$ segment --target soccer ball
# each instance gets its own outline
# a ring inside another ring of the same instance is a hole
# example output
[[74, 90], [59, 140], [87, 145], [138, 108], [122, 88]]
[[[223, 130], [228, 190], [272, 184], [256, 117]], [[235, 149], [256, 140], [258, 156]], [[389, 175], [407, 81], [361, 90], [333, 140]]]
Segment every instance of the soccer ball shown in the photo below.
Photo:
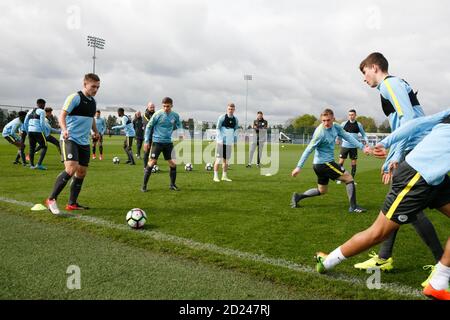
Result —
[[120, 161], [119, 157], [114, 157], [112, 161], [113, 161], [113, 164], [119, 164], [120, 162]]
[[191, 163], [187, 163], [185, 166], [185, 170], [188, 171], [192, 171], [193, 169], [193, 165]]
[[207, 163], [205, 167], [205, 170], [210, 171], [213, 169], [213, 165], [211, 163]]
[[154, 165], [152, 169], [152, 173], [156, 173], [161, 171], [160, 170], [158, 166], [156, 165]]
[[137, 208], [134, 208], [129, 211], [128, 212], [126, 216], [126, 221], [129, 226], [134, 229], [138, 229], [142, 228], [145, 224], [147, 219], [147, 216], [145, 212], [141, 209]]

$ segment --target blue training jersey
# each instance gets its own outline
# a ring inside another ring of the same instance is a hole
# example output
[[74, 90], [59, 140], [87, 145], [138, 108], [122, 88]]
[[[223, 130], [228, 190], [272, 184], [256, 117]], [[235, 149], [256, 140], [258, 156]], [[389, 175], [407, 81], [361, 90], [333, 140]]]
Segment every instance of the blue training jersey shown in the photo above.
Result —
[[3, 137], [12, 136], [16, 139], [14, 140], [19, 140], [18, 132], [22, 125], [22, 123], [19, 117], [18, 117], [6, 124], [7, 125], [3, 128], [2, 135]]
[[[89, 145], [89, 137], [93, 122], [93, 118], [96, 110], [96, 100], [92, 97], [87, 97], [80, 91], [77, 93], [71, 94], [66, 100], [62, 109], [67, 112], [66, 123], [69, 134], [69, 138], [68, 139], [80, 145]], [[61, 134], [61, 140], [64, 138]]]
[[[415, 147], [406, 157], [406, 162], [418, 172], [425, 180], [429, 185], [439, 185], [450, 170], [450, 109], [433, 115], [416, 119], [411, 121], [407, 124], [394, 132], [389, 136], [381, 141], [380, 143], [387, 148], [394, 144], [411, 137], [423, 137], [423, 139]], [[423, 135], [425, 131], [426, 136]]]
[[334, 161], [334, 149], [337, 137], [347, 140], [358, 148], [362, 149], [364, 148], [363, 144], [356, 139], [350, 134], [343, 130], [343, 128], [339, 125], [334, 123], [332, 127], [327, 129], [321, 124], [316, 128], [313, 137], [311, 141], [307, 147], [304, 151], [299, 161], [298, 162], [297, 167], [302, 168], [307, 159], [314, 149], [315, 152], [313, 164], [323, 164], [329, 162]]
[[119, 129], [124, 129], [125, 135], [128, 137], [135, 137], [135, 132], [134, 127], [132, 121], [128, 116], [124, 115], [121, 119], [122, 124], [121, 125], [112, 127], [112, 130]]
[[106, 131], [106, 122], [104, 118], [100, 117], [95, 117], [96, 126], [99, 133], [99, 134], [104, 135]]
[[[368, 139], [363, 127], [362, 124], [357, 121], [353, 122], [352, 123], [349, 119], [341, 124], [341, 127], [355, 138], [355, 139], [359, 141], [359, 134], [365, 141], [367, 145], [368, 143]], [[344, 139], [342, 141], [342, 147], [347, 148], [358, 148], [354, 144]], [[346, 130], [346, 126], [347, 127], [351, 126], [353, 130], [350, 131]], [[356, 122], [356, 129], [358, 130], [354, 130], [353, 126]]]
[[152, 142], [163, 143], [172, 143], [172, 134], [175, 127], [178, 129], [182, 128], [182, 126], [178, 113], [172, 111], [169, 113], [167, 113], [162, 109], [154, 113], [150, 120], [147, 124], [145, 129], [144, 138], [146, 145], [150, 140], [150, 135], [153, 131], [152, 138]]
[[[379, 84], [377, 88], [380, 92], [383, 111], [388, 118], [392, 132], [406, 123], [411, 120], [425, 115], [421, 106], [415, 94], [410, 86], [406, 81], [394, 76], [388, 76]], [[389, 162], [399, 162], [403, 159], [405, 152], [413, 149], [421, 139], [420, 137], [415, 137], [398, 142], [399, 143], [391, 148], [383, 166], [385, 172], [388, 172]]]
[[217, 131], [216, 138], [216, 142], [222, 144], [228, 145], [232, 145], [236, 142], [237, 138], [237, 130], [239, 126], [239, 122], [236, 116], [224, 115], [220, 116], [217, 122], [216, 131]]
[[33, 132], [44, 133], [45, 127], [45, 112], [43, 109], [36, 107], [28, 112], [25, 118], [24, 125], [26, 132]]

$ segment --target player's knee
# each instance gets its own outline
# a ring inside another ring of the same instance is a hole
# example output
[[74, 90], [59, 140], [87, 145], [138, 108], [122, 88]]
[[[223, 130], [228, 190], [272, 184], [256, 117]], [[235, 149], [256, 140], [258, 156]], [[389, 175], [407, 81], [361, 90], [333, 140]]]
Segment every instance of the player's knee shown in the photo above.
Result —
[[450, 203], [447, 204], [437, 209], [445, 215], [450, 218]]

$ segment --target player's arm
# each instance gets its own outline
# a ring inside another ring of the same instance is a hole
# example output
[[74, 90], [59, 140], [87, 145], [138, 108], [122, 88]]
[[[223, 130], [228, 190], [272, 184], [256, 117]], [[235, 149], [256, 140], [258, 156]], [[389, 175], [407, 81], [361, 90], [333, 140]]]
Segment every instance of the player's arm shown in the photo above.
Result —
[[100, 131], [100, 134], [103, 135], [105, 134], [106, 130], [106, 121], [103, 117], [101, 121], [102, 123], [102, 127]]
[[222, 117], [219, 117], [216, 127], [216, 134], [218, 141], [222, 141], [223, 143], [223, 138], [222, 127], [224, 119], [224, 116], [220, 116]]
[[358, 125], [360, 133], [365, 142], [366, 145], [370, 144], [369, 143], [368, 138], [365, 132], [363, 125], [358, 122]]
[[144, 149], [149, 147], [149, 144], [151, 139], [152, 129], [155, 125], [157, 122], [157, 115], [155, 115], [151, 117], [150, 122], [149, 120], [145, 128], [144, 135]]
[[75, 107], [79, 105], [81, 101], [80, 97], [77, 92], [67, 97], [66, 101], [65, 101], [59, 118], [59, 122], [63, 139], [68, 139], [70, 135], [70, 131], [69, 133], [67, 129], [67, 124], [66, 120], [67, 116]]
[[44, 129], [45, 131], [46, 124], [46, 120], [45, 111], [41, 109], [37, 109], [42, 111], [40, 115], [39, 122], [40, 120], [40, 125], [43, 131]]
[[29, 112], [28, 112], [25, 118], [23, 127], [25, 132], [28, 133], [29, 120], [29, 116], [31, 111]]
[[323, 137], [323, 131], [322, 126], [320, 126], [315, 131], [312, 139], [305, 150], [304, 151], [297, 164], [296, 169], [295, 167], [291, 174], [293, 177], [297, 176], [300, 172], [301, 168], [303, 168], [304, 164], [310, 155], [317, 147], [321, 141]]
[[341, 126], [336, 126], [336, 127], [338, 130], [338, 137], [340, 137], [344, 139], [350, 143], [354, 145], [362, 150], [364, 150], [364, 145], [355, 138], [350, 134], [344, 130]]
[[99, 138], [99, 134], [96, 124], [95, 118], [93, 118], [92, 121], [92, 130], [94, 133], [93, 138], [97, 139]]
[[123, 116], [121, 120], [122, 124], [117, 126], [114, 126], [110, 129], [114, 130], [117, 129], [124, 129], [126, 127], [126, 123], [128, 119], [126, 116]]
[[67, 125], [66, 120], [68, 113], [66, 110], [62, 110], [60, 115], [59, 120], [61, 131], [62, 137], [63, 135], [63, 139], [68, 139], [69, 137], [69, 133], [67, 129]]

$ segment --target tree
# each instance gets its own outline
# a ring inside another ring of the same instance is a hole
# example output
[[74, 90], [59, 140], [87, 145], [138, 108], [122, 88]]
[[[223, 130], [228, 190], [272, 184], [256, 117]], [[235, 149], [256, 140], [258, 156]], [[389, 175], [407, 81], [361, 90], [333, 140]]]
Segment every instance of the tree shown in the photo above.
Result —
[[364, 129], [364, 131], [369, 132], [377, 132], [377, 127], [374, 119], [370, 117], [363, 116], [359, 116], [355, 119], [363, 125]]
[[207, 122], [202, 122], [202, 131], [205, 131], [209, 129], [209, 123]]
[[381, 133], [389, 133], [391, 132], [390, 123], [389, 125], [389, 121], [387, 118], [386, 120], [382, 122], [378, 128], [378, 132]]
[[12, 111], [8, 114], [7, 121], [8, 122], [9, 122], [18, 117], [18, 112], [16, 111]]
[[304, 115], [298, 117], [294, 119], [293, 119], [292, 123], [291, 123], [294, 128], [297, 129], [304, 127], [310, 127], [314, 126], [317, 120], [317, 118], [313, 115], [308, 114], [304, 114]]

